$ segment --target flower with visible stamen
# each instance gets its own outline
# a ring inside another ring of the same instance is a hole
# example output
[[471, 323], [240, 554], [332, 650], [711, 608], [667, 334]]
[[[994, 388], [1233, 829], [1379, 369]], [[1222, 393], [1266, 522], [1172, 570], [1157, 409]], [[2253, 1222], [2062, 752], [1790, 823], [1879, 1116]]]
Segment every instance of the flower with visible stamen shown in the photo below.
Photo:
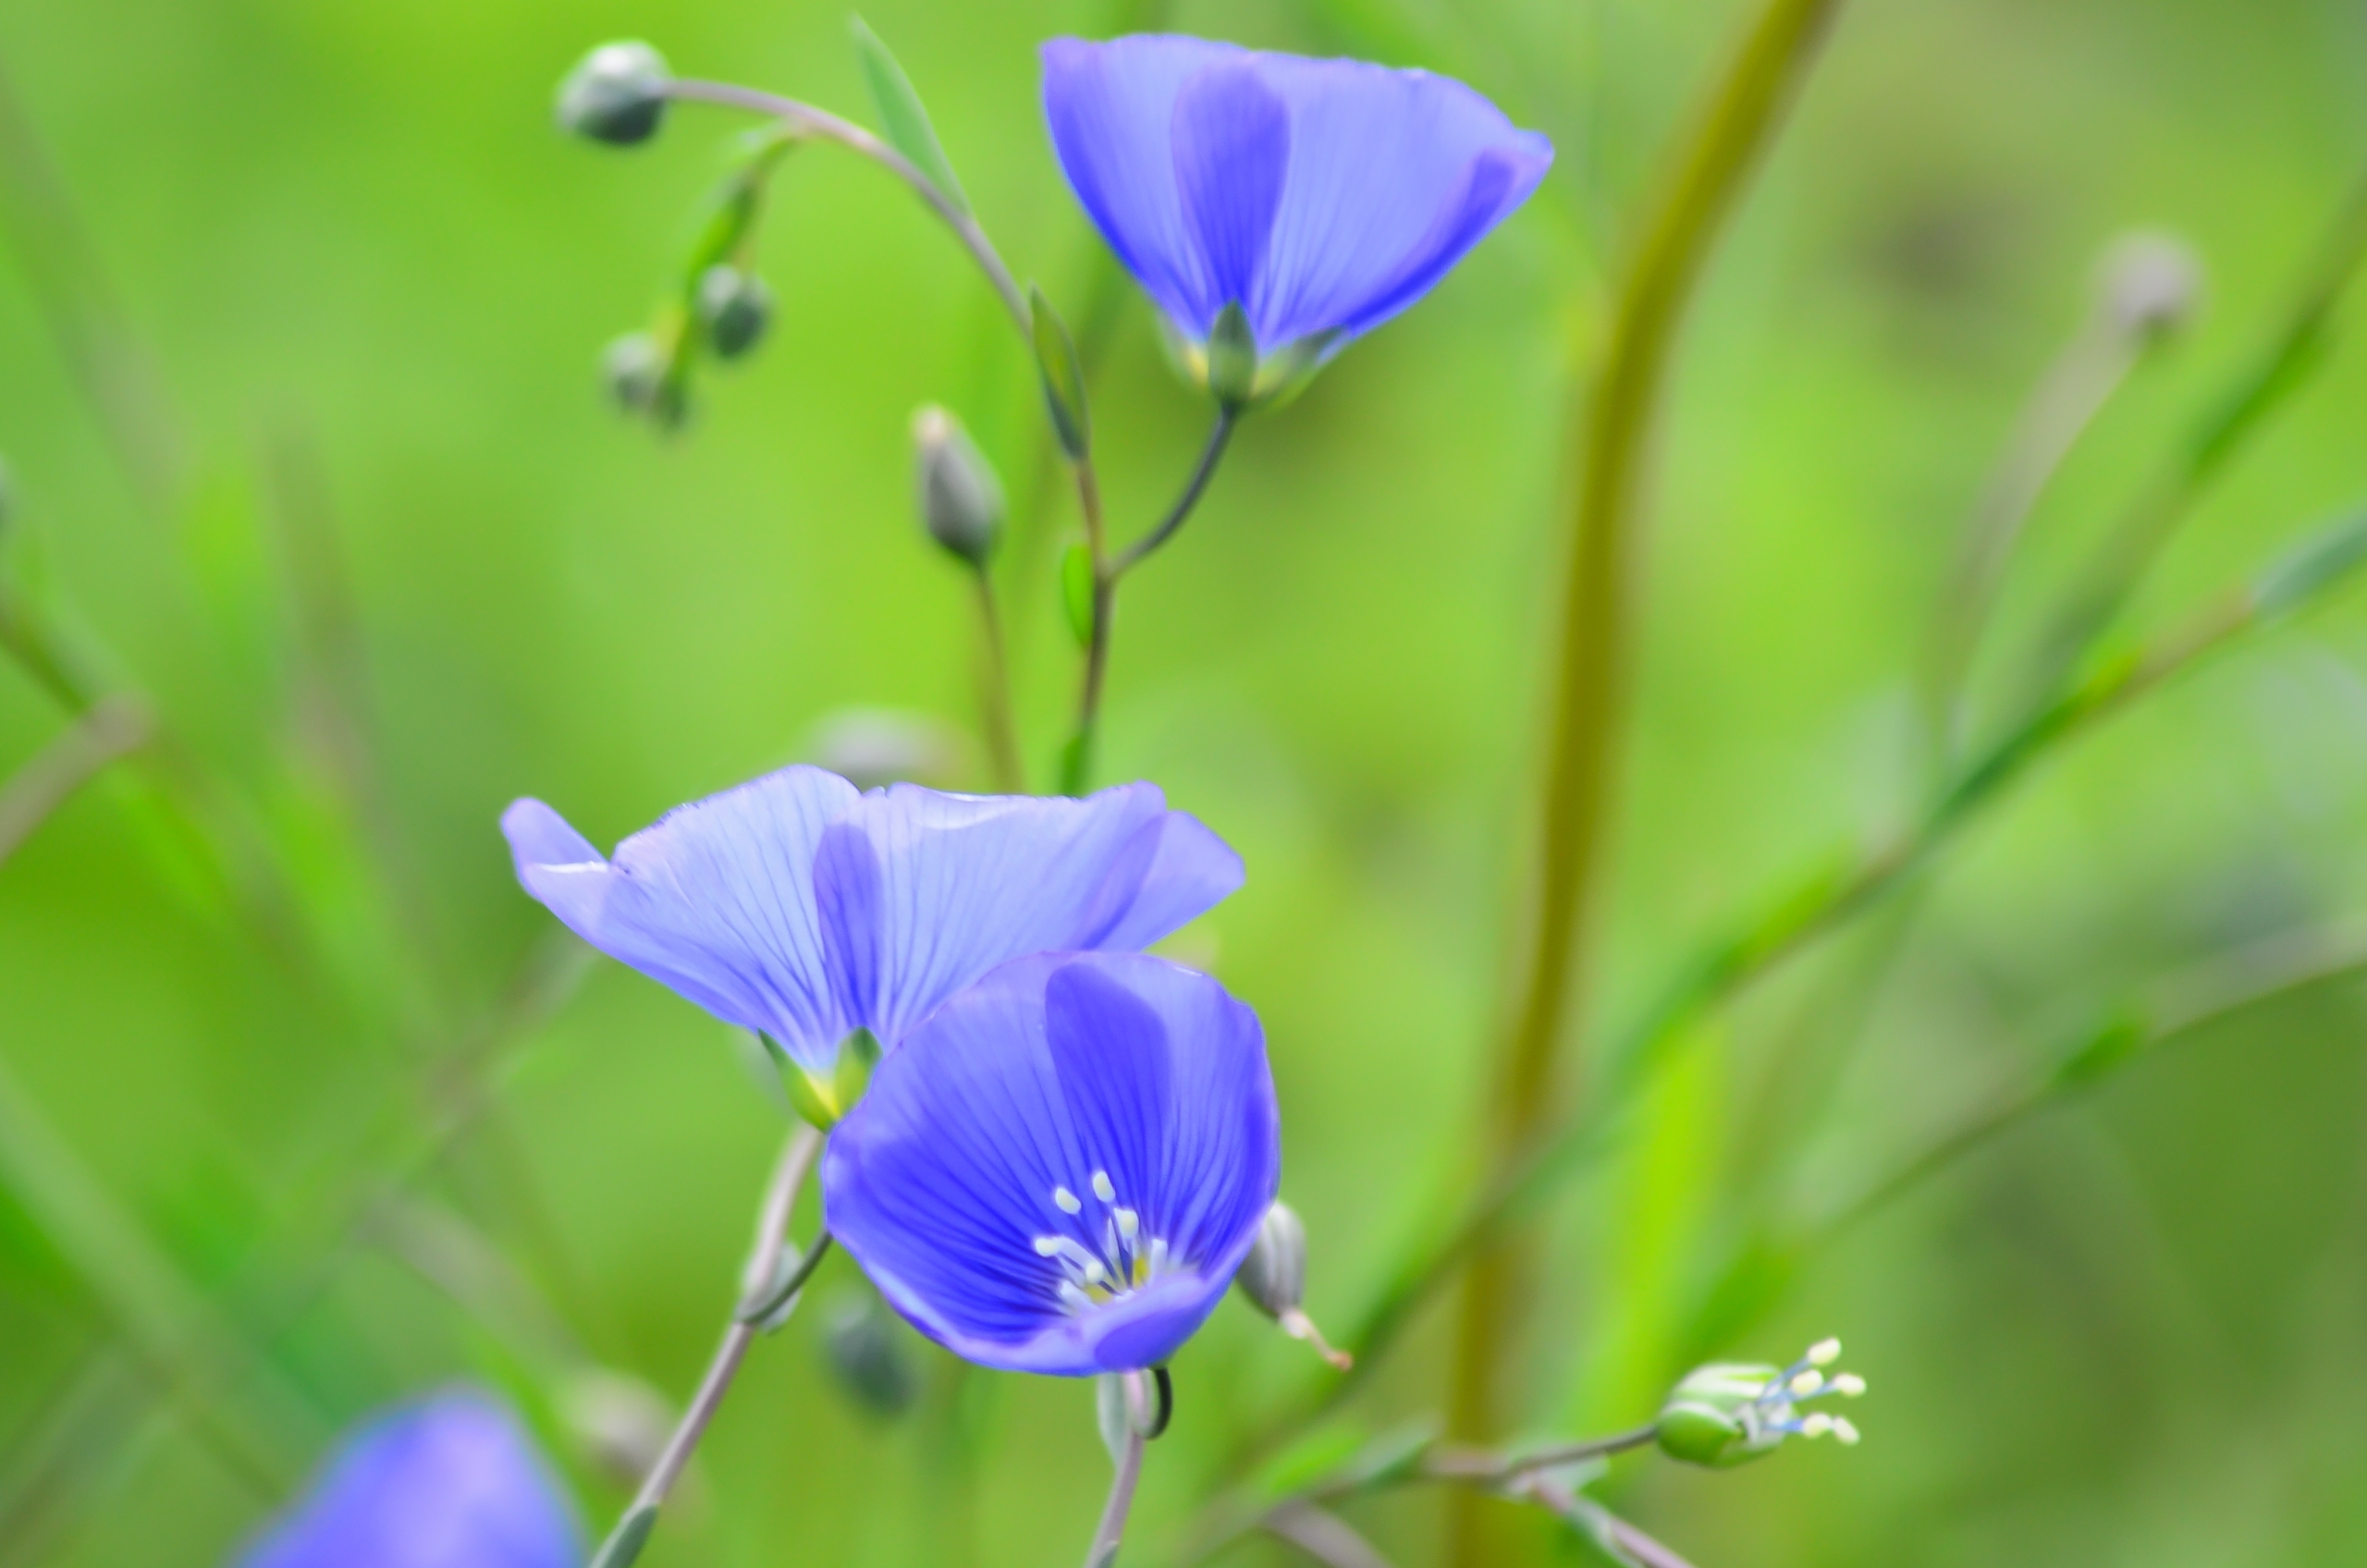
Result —
[[821, 768], [795, 766], [672, 812], [605, 858], [541, 801], [521, 800], [502, 818], [522, 884], [583, 938], [729, 1022], [759, 1033], [790, 1059], [821, 1098], [823, 1115], [842, 1114], [840, 1047], [865, 1030], [889, 1053], [929, 1011], [1000, 962], [1054, 949], [1138, 950], [1207, 911], [1240, 886], [1242, 864], [1229, 846], [1147, 782], [1108, 789], [1084, 800], [952, 795], [901, 783], [865, 793]]
[[923, 1332], [967, 1360], [1004, 1369], [1077, 1377], [1161, 1365], [1209, 1316], [1254, 1242], [1279, 1184], [1279, 1117], [1257, 1016], [1211, 978], [1145, 954], [1040, 954], [1005, 965], [948, 1002], [882, 1062], [865, 1098], [833, 1133], [822, 1166], [827, 1224], [890, 1303]]
[[562, 1495], [524, 1432], [509, 1414], [481, 1394], [461, 1390], [446, 1393], [377, 1420], [349, 1438], [305, 1498], [238, 1562], [238, 1568], [572, 1568], [582, 1561], [575, 1525]]
[[1712, 1363], [1694, 1370], [1674, 1389], [1657, 1422], [1657, 1442], [1671, 1457], [1712, 1467], [1728, 1467], [1765, 1455], [1792, 1435], [1812, 1439], [1831, 1435], [1846, 1447], [1860, 1440], [1857, 1427], [1846, 1418], [1817, 1411], [1803, 1415], [1797, 1406], [1825, 1397], [1857, 1398], [1865, 1392], [1865, 1379], [1852, 1373], [1827, 1373], [1841, 1354], [1838, 1340], [1819, 1341], [1789, 1368], [1756, 1364]]
[[1552, 160], [1547, 138], [1516, 129], [1486, 97], [1450, 79], [1351, 60], [1318, 60], [1184, 36], [1134, 35], [1103, 43], [1061, 38], [1043, 45], [1043, 100], [1052, 139], [1066, 179], [1114, 252], [1159, 306], [1188, 367], [1209, 382], [1211, 337], [1230, 307], [1238, 306], [1251, 341], [1250, 401], [1284, 395], [1347, 341], [1409, 308], [1535, 190]]

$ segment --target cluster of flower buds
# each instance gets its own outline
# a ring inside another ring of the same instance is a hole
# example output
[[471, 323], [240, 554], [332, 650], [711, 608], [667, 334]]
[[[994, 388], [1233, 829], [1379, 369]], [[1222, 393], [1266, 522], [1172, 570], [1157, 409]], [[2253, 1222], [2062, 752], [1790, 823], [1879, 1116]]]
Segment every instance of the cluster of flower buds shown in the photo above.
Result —
[[1330, 1345], [1303, 1308], [1306, 1270], [1306, 1237], [1304, 1223], [1286, 1204], [1278, 1200], [1267, 1210], [1253, 1245], [1234, 1276], [1234, 1282], [1254, 1305], [1272, 1318], [1292, 1337], [1306, 1341], [1335, 1368], [1345, 1371], [1353, 1363], [1353, 1356]]
[[975, 570], [984, 570], [999, 542], [1005, 513], [1005, 494], [991, 466], [952, 413], [931, 404], [917, 410], [913, 423], [915, 486], [918, 509], [926, 532], [938, 545]]
[[1864, 1379], [1851, 1373], [1828, 1371], [1842, 1354], [1839, 1340], [1826, 1339], [1810, 1347], [1801, 1359], [1784, 1369], [1763, 1364], [1712, 1363], [1695, 1369], [1674, 1388], [1655, 1425], [1657, 1443], [1669, 1457], [1709, 1467], [1731, 1467], [1770, 1453], [1792, 1435], [1814, 1439], [1829, 1434], [1844, 1445], [1855, 1445], [1860, 1435], [1849, 1419], [1819, 1411], [1802, 1415], [1798, 1406], [1829, 1396], [1854, 1398], [1865, 1392]]

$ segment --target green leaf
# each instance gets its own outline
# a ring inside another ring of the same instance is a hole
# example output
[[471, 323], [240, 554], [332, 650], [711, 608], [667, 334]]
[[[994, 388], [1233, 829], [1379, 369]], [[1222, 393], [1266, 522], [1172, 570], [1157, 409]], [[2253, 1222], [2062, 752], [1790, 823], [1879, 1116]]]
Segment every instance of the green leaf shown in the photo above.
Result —
[[1038, 286], [1030, 285], [1030, 307], [1035, 346], [1049, 412], [1063, 450], [1072, 462], [1083, 461], [1090, 450], [1090, 423], [1082, 372], [1071, 335]]
[[893, 55], [859, 17], [852, 17], [851, 29], [865, 80], [878, 111], [886, 140], [934, 184], [942, 195], [966, 214], [970, 208], [920, 97]]
[[1061, 599], [1070, 627], [1080, 647], [1089, 646], [1092, 635], [1095, 576], [1091, 552], [1085, 544], [1079, 542], [1070, 545], [1063, 555], [1061, 570]]

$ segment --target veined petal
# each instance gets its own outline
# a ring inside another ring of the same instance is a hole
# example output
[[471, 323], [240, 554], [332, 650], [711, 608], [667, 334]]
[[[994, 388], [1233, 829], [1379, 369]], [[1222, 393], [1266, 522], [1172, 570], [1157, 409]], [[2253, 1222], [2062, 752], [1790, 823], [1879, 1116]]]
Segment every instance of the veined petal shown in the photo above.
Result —
[[381, 1419], [348, 1439], [305, 1499], [239, 1562], [240, 1568], [571, 1568], [581, 1561], [574, 1523], [560, 1495], [516, 1420], [482, 1395], [456, 1390]]
[[1230, 894], [1242, 879], [1238, 859], [1192, 817], [1169, 810], [1156, 786], [1141, 783], [1108, 789], [1086, 799], [955, 796], [901, 784], [865, 796], [831, 827], [815, 866], [816, 893], [844, 1020], [869, 1026], [891, 1050], [930, 1010], [1001, 962], [1037, 951], [1140, 946], [1165, 935]]
[[1206, 268], [1185, 220], [1176, 182], [1172, 133], [1176, 101], [1184, 82], [1202, 67], [1245, 54], [1235, 46], [1186, 37], [1140, 36], [1100, 44], [1072, 38], [1050, 39], [1041, 48], [1044, 108], [1057, 156], [1074, 193], [1120, 260], [1168, 315], [1196, 336], [1204, 336], [1224, 301], [1209, 296]]
[[1209, 978], [1142, 954], [1039, 954], [1007, 964], [948, 1002], [880, 1064], [865, 1097], [834, 1133], [823, 1161], [826, 1212], [830, 1229], [902, 1314], [957, 1354], [987, 1366], [1067, 1376], [1136, 1368], [1167, 1359], [1210, 1312], [1251, 1243], [1279, 1181], [1279, 1132], [1272, 1088], [1256, 1016]]
[[502, 819], [523, 886], [588, 943], [673, 988], [727, 1022], [770, 1034], [803, 1062], [824, 1065], [847, 1027], [828, 983], [813, 883], [814, 858], [825, 830], [860, 798], [852, 785], [820, 768], [792, 766], [670, 813], [653, 827], [622, 841], [612, 860], [603, 859], [548, 807], [532, 799], [516, 802]]
[[1176, 96], [1171, 134], [1176, 185], [1201, 271], [1199, 297], [1221, 306], [1238, 300], [1246, 309], [1258, 285], [1288, 175], [1291, 151], [1291, 114], [1282, 100], [1268, 86], [1247, 55], [1205, 66], [1185, 81]]

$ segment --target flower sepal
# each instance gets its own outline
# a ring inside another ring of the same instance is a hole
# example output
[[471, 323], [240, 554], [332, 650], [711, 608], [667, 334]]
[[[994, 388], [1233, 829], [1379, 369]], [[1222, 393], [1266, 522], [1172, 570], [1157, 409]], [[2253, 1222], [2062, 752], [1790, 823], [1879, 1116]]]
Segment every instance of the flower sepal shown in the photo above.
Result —
[[[1346, 341], [1348, 334], [1335, 329], [1311, 334], [1262, 355], [1249, 344], [1252, 367], [1245, 386], [1230, 378], [1238, 374], [1217, 364], [1227, 350], [1220, 348], [1215, 328], [1207, 343], [1193, 341], [1163, 315], [1159, 320], [1162, 345], [1178, 377], [1228, 404], [1235, 414], [1277, 410], [1295, 400]], [[1223, 387], [1241, 393], [1236, 398], [1227, 399]]]
[[819, 1131], [828, 1132], [852, 1110], [865, 1090], [882, 1052], [879, 1042], [871, 1029], [858, 1027], [841, 1040], [827, 1071], [817, 1071], [802, 1066], [767, 1038], [781, 1067], [785, 1088], [797, 1113]]

